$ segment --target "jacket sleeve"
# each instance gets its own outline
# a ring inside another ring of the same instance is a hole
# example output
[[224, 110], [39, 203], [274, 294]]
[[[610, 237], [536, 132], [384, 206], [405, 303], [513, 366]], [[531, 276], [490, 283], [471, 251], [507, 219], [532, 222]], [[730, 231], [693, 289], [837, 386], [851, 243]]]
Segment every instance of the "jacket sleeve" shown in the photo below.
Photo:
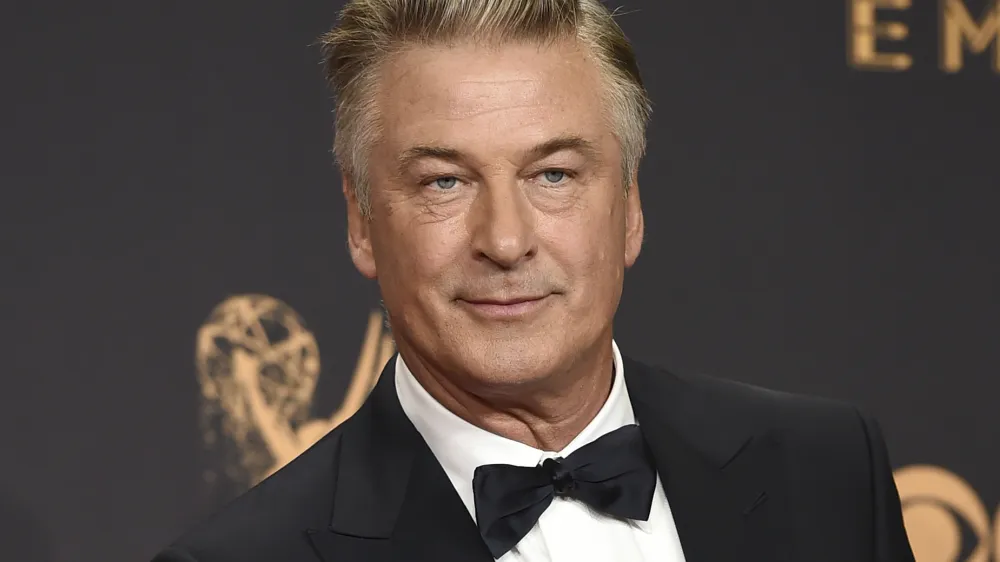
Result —
[[886, 444], [879, 423], [873, 418], [858, 411], [863, 423], [868, 445], [872, 495], [874, 552], [872, 559], [876, 562], [914, 562], [914, 556], [911, 549], [903, 522], [901, 503], [894, 479]]

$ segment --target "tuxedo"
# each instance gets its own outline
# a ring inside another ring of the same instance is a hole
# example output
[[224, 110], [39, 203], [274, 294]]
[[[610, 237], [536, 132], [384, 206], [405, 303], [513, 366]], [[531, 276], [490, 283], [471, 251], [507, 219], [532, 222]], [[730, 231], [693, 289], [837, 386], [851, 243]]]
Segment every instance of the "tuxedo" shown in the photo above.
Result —
[[[900, 503], [884, 441], [876, 421], [845, 404], [783, 393], [711, 377], [675, 374], [624, 358], [624, 376], [632, 409], [655, 464], [687, 562], [913, 562], [903, 525]], [[493, 560], [472, 517], [438, 460], [400, 406], [391, 360], [368, 400], [358, 412], [285, 467], [194, 528], [154, 558], [154, 562], [487, 562]]]
[[[631, 457], [622, 449], [602, 450], [592, 458], [592, 463], [603, 465], [602, 459], [613, 458], [616, 465], [633, 460], [632, 473], [652, 474], [651, 491], [640, 485], [637, 489], [627, 486], [613, 496], [628, 496], [643, 500], [643, 505], [632, 505], [639, 513], [636, 518], [619, 517], [592, 507], [580, 497], [554, 497], [523, 537], [509, 536], [503, 544], [515, 543], [510, 550], [497, 558], [497, 562], [578, 562], [589, 560], [624, 562], [655, 560], [659, 562], [684, 562], [683, 549], [672, 517], [669, 500], [647, 454]], [[579, 450], [592, 447], [605, 436], [637, 423], [625, 378], [624, 361], [616, 342], [612, 341], [612, 383], [603, 405], [585, 427], [567, 444], [558, 451], [547, 451], [491, 433], [461, 418], [446, 408], [424, 389], [400, 355], [395, 358], [395, 380], [397, 395], [404, 412], [429, 447], [473, 519], [477, 520], [477, 510], [497, 505], [508, 506], [517, 499], [500, 501], [487, 497], [476, 498], [474, 476], [479, 467], [495, 465], [537, 467], [547, 460], [572, 458]], [[530, 522], [529, 510], [519, 506], [504, 511], [521, 513]], [[640, 431], [637, 450], [647, 453]], [[490, 528], [490, 521], [476, 521], [482, 531]], [[615, 481], [603, 475], [598, 480], [610, 484]], [[506, 480], [502, 490], [509, 491], [510, 481]], [[524, 497], [523, 493], [515, 493], [516, 498]]]

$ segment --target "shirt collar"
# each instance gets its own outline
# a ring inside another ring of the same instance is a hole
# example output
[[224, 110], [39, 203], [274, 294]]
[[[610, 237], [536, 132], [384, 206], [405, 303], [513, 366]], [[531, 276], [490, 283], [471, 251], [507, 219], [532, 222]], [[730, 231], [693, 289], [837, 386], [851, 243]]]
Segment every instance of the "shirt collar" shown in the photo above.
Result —
[[425, 390], [410, 371], [400, 355], [396, 355], [395, 372], [396, 391], [403, 410], [427, 444], [443, 468], [474, 520], [475, 510], [472, 483], [474, 471], [478, 466], [488, 464], [507, 464], [521, 466], [535, 466], [546, 458], [567, 456], [581, 447], [622, 426], [635, 423], [635, 417], [625, 384], [623, 361], [616, 343], [612, 341], [614, 364], [614, 380], [608, 399], [592, 421], [560, 452], [544, 451], [489, 432], [462, 419], [444, 407]]

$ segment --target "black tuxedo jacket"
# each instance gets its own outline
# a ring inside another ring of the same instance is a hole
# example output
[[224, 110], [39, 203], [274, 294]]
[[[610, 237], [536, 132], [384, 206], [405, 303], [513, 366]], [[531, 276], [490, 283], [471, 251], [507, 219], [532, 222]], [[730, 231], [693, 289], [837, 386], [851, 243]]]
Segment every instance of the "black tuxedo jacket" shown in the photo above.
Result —
[[[671, 508], [687, 562], [913, 562], [903, 524], [900, 503], [883, 439], [875, 422], [848, 406], [701, 376], [680, 376], [625, 359], [625, 379], [635, 414], [654, 457]], [[292, 462], [191, 531], [153, 559], [158, 562], [492, 562], [476, 526], [440, 465], [402, 410], [395, 392], [392, 360], [361, 410]]]

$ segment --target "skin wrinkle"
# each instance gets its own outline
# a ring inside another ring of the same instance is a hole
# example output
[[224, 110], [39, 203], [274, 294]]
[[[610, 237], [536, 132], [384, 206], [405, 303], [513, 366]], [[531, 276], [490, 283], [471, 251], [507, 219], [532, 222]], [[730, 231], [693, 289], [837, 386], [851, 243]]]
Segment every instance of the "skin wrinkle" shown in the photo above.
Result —
[[[469, 98], [462, 101], [473, 106], [462, 108], [463, 103], [457, 103], [451, 108], [452, 114], [445, 119], [458, 120], [488, 115], [493, 112], [507, 111], [511, 109], [522, 109], [538, 107], [536, 85], [530, 80], [513, 80], [479, 81], [463, 81], [456, 86], [455, 91], [459, 98]], [[483, 107], [495, 99], [495, 90], [520, 90], [522, 99], [517, 102], [510, 101], [508, 105], [499, 108]], [[483, 106], [477, 106], [473, 100], [480, 102]]]
[[[500, 190], [496, 185], [490, 188], [490, 184], [495, 182], [491, 176], [501, 175], [505, 168], [517, 168], [516, 162], [508, 160], [503, 164], [486, 166], [487, 174], [483, 175], [477, 174], [473, 171], [468, 174], [473, 176], [478, 188], [486, 187], [471, 204], [481, 203], [482, 192], [489, 193]], [[566, 167], [578, 169], [579, 175], [575, 180], [567, 177], [563, 183], [576, 181], [583, 183], [596, 177], [591, 170], [593, 164], [589, 162], [584, 165], [575, 166], [570, 162], [556, 158], [560, 152], [540, 158], [543, 163], [547, 160], [554, 163], [571, 164], [548, 166], [558, 168]], [[586, 187], [582, 185], [570, 194], [563, 203], [562, 210], [549, 206], [545, 210], [549, 212], [570, 212], [580, 203], [581, 190]], [[523, 194], [532, 186], [529, 181], [549, 167], [543, 165], [537, 166], [538, 170], [535, 170], [535, 161], [529, 160], [529, 167], [528, 180], [522, 179], [517, 183]], [[563, 138], [559, 138], [548, 144], [553, 146], [561, 144], [574, 143], [573, 139]], [[396, 177], [408, 182], [410, 177], [424, 174], [410, 174], [403, 172]], [[536, 201], [535, 206], [541, 207], [544, 202], [538, 203], [537, 198], [546, 195], [545, 188], [537, 188], [541, 190], [542, 196], [534, 195]], [[435, 213], [434, 207], [427, 202], [425, 207], [428, 213]], [[466, 181], [462, 176], [462, 172], [453, 173], [461, 181]], [[595, 149], [590, 148], [583, 151], [589, 155]], [[420, 162], [409, 165], [419, 169]], [[457, 156], [457, 161], [463, 161], [463, 156]], [[412, 182], [416, 184], [422, 183], [423, 179]], [[581, 160], [586, 161], [586, 156], [580, 155]], [[442, 152], [438, 149], [430, 149], [434, 152]], [[524, 153], [532, 153], [534, 150], [529, 150]], [[577, 149], [569, 149], [568, 151], [574, 151]], [[532, 195], [526, 195], [530, 199]]]
[[[632, 59], [630, 47], [609, 13], [592, 0], [586, 0], [583, 6], [571, 8], [573, 13], [533, 13], [534, 6], [525, 5], [515, 8], [521, 12], [511, 20], [497, 12], [489, 13], [493, 8], [504, 9], [499, 5], [494, 5], [479, 13], [479, 22], [461, 19], [472, 14], [410, 14], [404, 28], [391, 29], [387, 21], [399, 15], [392, 6], [377, 2], [367, 7], [379, 21], [349, 18], [348, 32], [333, 30], [322, 38], [327, 59], [327, 76], [336, 94], [345, 94], [338, 109], [338, 127], [351, 132], [336, 137], [342, 140], [335, 147], [338, 163], [346, 167], [345, 174], [358, 174], [358, 193], [366, 214], [369, 210], [369, 183], [364, 172], [368, 167], [367, 151], [378, 137], [378, 127], [370, 121], [375, 114], [373, 94], [379, 90], [379, 75], [397, 54], [418, 50], [439, 51], [468, 45], [492, 55], [513, 43], [522, 47], [520, 57], [530, 57], [541, 52], [553, 52], [552, 47], [560, 44], [572, 46], [551, 60], [560, 64], [575, 64], [581, 57], [590, 66], [599, 69], [598, 87], [604, 100], [601, 106], [620, 140], [624, 143], [628, 159], [623, 169], [623, 190], [628, 188], [645, 146], [644, 131], [650, 108]], [[358, 38], [366, 34], [375, 40], [377, 54], [365, 53], [360, 47], [369, 45]], [[356, 74], [359, 66], [367, 70]], [[358, 95], [367, 89], [369, 95]]]
[[[575, 44], [561, 43], [542, 50], [513, 44], [485, 52], [471, 47], [413, 49], [386, 65], [382, 80], [391, 81], [393, 88], [380, 88], [379, 113], [384, 125], [383, 134], [370, 153], [372, 219], [362, 216], [347, 176], [343, 188], [348, 201], [349, 240], [355, 264], [364, 275], [378, 280], [400, 352], [418, 381], [444, 406], [466, 420], [489, 431], [540, 448], [556, 451], [570, 441], [597, 414], [611, 388], [611, 323], [620, 298], [623, 273], [637, 258], [642, 240], [642, 219], [636, 184], [623, 198], [621, 148], [604, 114], [599, 72]], [[511, 319], [481, 316], [468, 300], [546, 295], [535, 313]], [[400, 170], [400, 156], [415, 146], [449, 150], [450, 159], [419, 157]], [[565, 149], [545, 155], [531, 152], [539, 143], [562, 142], [572, 137], [588, 142], [590, 150]], [[572, 172], [554, 185], [546, 181], [544, 171], [561, 169]], [[450, 190], [433, 186], [435, 177], [457, 178]]]

